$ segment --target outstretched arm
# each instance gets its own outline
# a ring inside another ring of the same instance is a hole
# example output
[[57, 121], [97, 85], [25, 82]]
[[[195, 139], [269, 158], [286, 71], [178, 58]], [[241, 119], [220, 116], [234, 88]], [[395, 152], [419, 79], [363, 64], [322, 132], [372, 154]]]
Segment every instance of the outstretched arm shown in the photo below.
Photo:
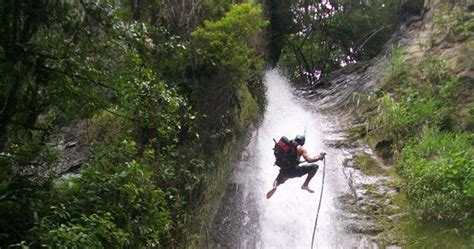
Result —
[[310, 163], [318, 161], [323, 159], [325, 157], [323, 156], [315, 156], [313, 157], [309, 156], [309, 155], [306, 149], [302, 146], [298, 146], [297, 149], [298, 154], [302, 155], [305, 160], [306, 161]]

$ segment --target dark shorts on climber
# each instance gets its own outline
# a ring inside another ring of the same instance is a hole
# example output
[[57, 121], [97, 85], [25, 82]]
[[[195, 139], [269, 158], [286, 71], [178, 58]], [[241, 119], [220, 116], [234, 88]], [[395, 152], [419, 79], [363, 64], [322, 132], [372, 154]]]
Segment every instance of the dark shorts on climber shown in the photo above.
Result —
[[319, 167], [317, 164], [313, 163], [309, 164], [305, 164], [301, 166], [296, 165], [291, 167], [285, 168], [280, 168], [279, 174], [278, 175], [276, 179], [277, 184], [282, 184], [287, 180], [291, 178], [300, 177], [306, 174], [315, 169], [317, 170]]

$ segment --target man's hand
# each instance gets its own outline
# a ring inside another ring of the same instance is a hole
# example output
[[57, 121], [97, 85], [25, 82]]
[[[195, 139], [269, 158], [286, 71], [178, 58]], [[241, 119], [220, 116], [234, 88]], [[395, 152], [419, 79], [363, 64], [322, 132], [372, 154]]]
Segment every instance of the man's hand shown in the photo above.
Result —
[[319, 156], [319, 159], [322, 160], [325, 158], [326, 153], [325, 152], [321, 152]]

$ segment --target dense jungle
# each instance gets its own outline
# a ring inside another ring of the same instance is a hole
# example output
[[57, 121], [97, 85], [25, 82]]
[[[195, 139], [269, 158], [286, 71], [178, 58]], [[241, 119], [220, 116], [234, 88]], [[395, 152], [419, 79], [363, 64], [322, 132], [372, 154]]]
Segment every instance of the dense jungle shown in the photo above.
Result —
[[[353, 248], [471, 248], [474, 243], [474, 62], [474, 2], [467, 0], [95, 0], [1, 0], [0, 5], [0, 224], [0, 248], [291, 248], [312, 247], [315, 234], [318, 248], [348, 247]], [[288, 182], [268, 201], [264, 196], [277, 173], [274, 163], [272, 138], [295, 135], [304, 131], [309, 152], [327, 151], [328, 173], [327, 188], [323, 190], [322, 165], [311, 185], [318, 186], [316, 194], [303, 193]], [[321, 222], [317, 228], [313, 221], [320, 190], [324, 195]]]

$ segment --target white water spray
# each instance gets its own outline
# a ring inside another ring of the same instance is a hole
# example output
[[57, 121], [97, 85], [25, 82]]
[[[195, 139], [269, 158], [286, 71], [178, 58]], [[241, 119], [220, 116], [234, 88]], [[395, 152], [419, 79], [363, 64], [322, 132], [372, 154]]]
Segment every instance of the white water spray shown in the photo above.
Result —
[[356, 237], [345, 231], [345, 219], [347, 215], [338, 205], [337, 197], [347, 193], [349, 189], [343, 173], [342, 164], [343, 156], [341, 150], [325, 147], [324, 139], [335, 139], [330, 127], [331, 123], [326, 116], [319, 113], [313, 103], [298, 98], [293, 94], [294, 90], [285, 78], [280, 75], [275, 69], [266, 73], [265, 80], [268, 101], [263, 122], [253, 137], [234, 173], [231, 182], [242, 189], [239, 195], [240, 203], [233, 213], [228, 213], [226, 219], [238, 212], [243, 213], [243, 218], [235, 219], [241, 222], [238, 241], [230, 245], [219, 245], [215, 247], [252, 248], [311, 248], [311, 243], [316, 213], [318, 206], [322, 172], [322, 161], [318, 162], [320, 169], [312, 180], [309, 185], [316, 192], [311, 194], [301, 188], [306, 176], [290, 179], [280, 186], [271, 199], [265, 199], [265, 193], [270, 190], [280, 168], [273, 166], [275, 160], [272, 149], [274, 145], [273, 137], [278, 140], [281, 136], [286, 136], [292, 139], [298, 134], [305, 133], [306, 139], [305, 146], [311, 156], [316, 155], [323, 151], [327, 152], [326, 161], [326, 175], [324, 193], [314, 243], [314, 248], [344, 248], [357, 246]]

